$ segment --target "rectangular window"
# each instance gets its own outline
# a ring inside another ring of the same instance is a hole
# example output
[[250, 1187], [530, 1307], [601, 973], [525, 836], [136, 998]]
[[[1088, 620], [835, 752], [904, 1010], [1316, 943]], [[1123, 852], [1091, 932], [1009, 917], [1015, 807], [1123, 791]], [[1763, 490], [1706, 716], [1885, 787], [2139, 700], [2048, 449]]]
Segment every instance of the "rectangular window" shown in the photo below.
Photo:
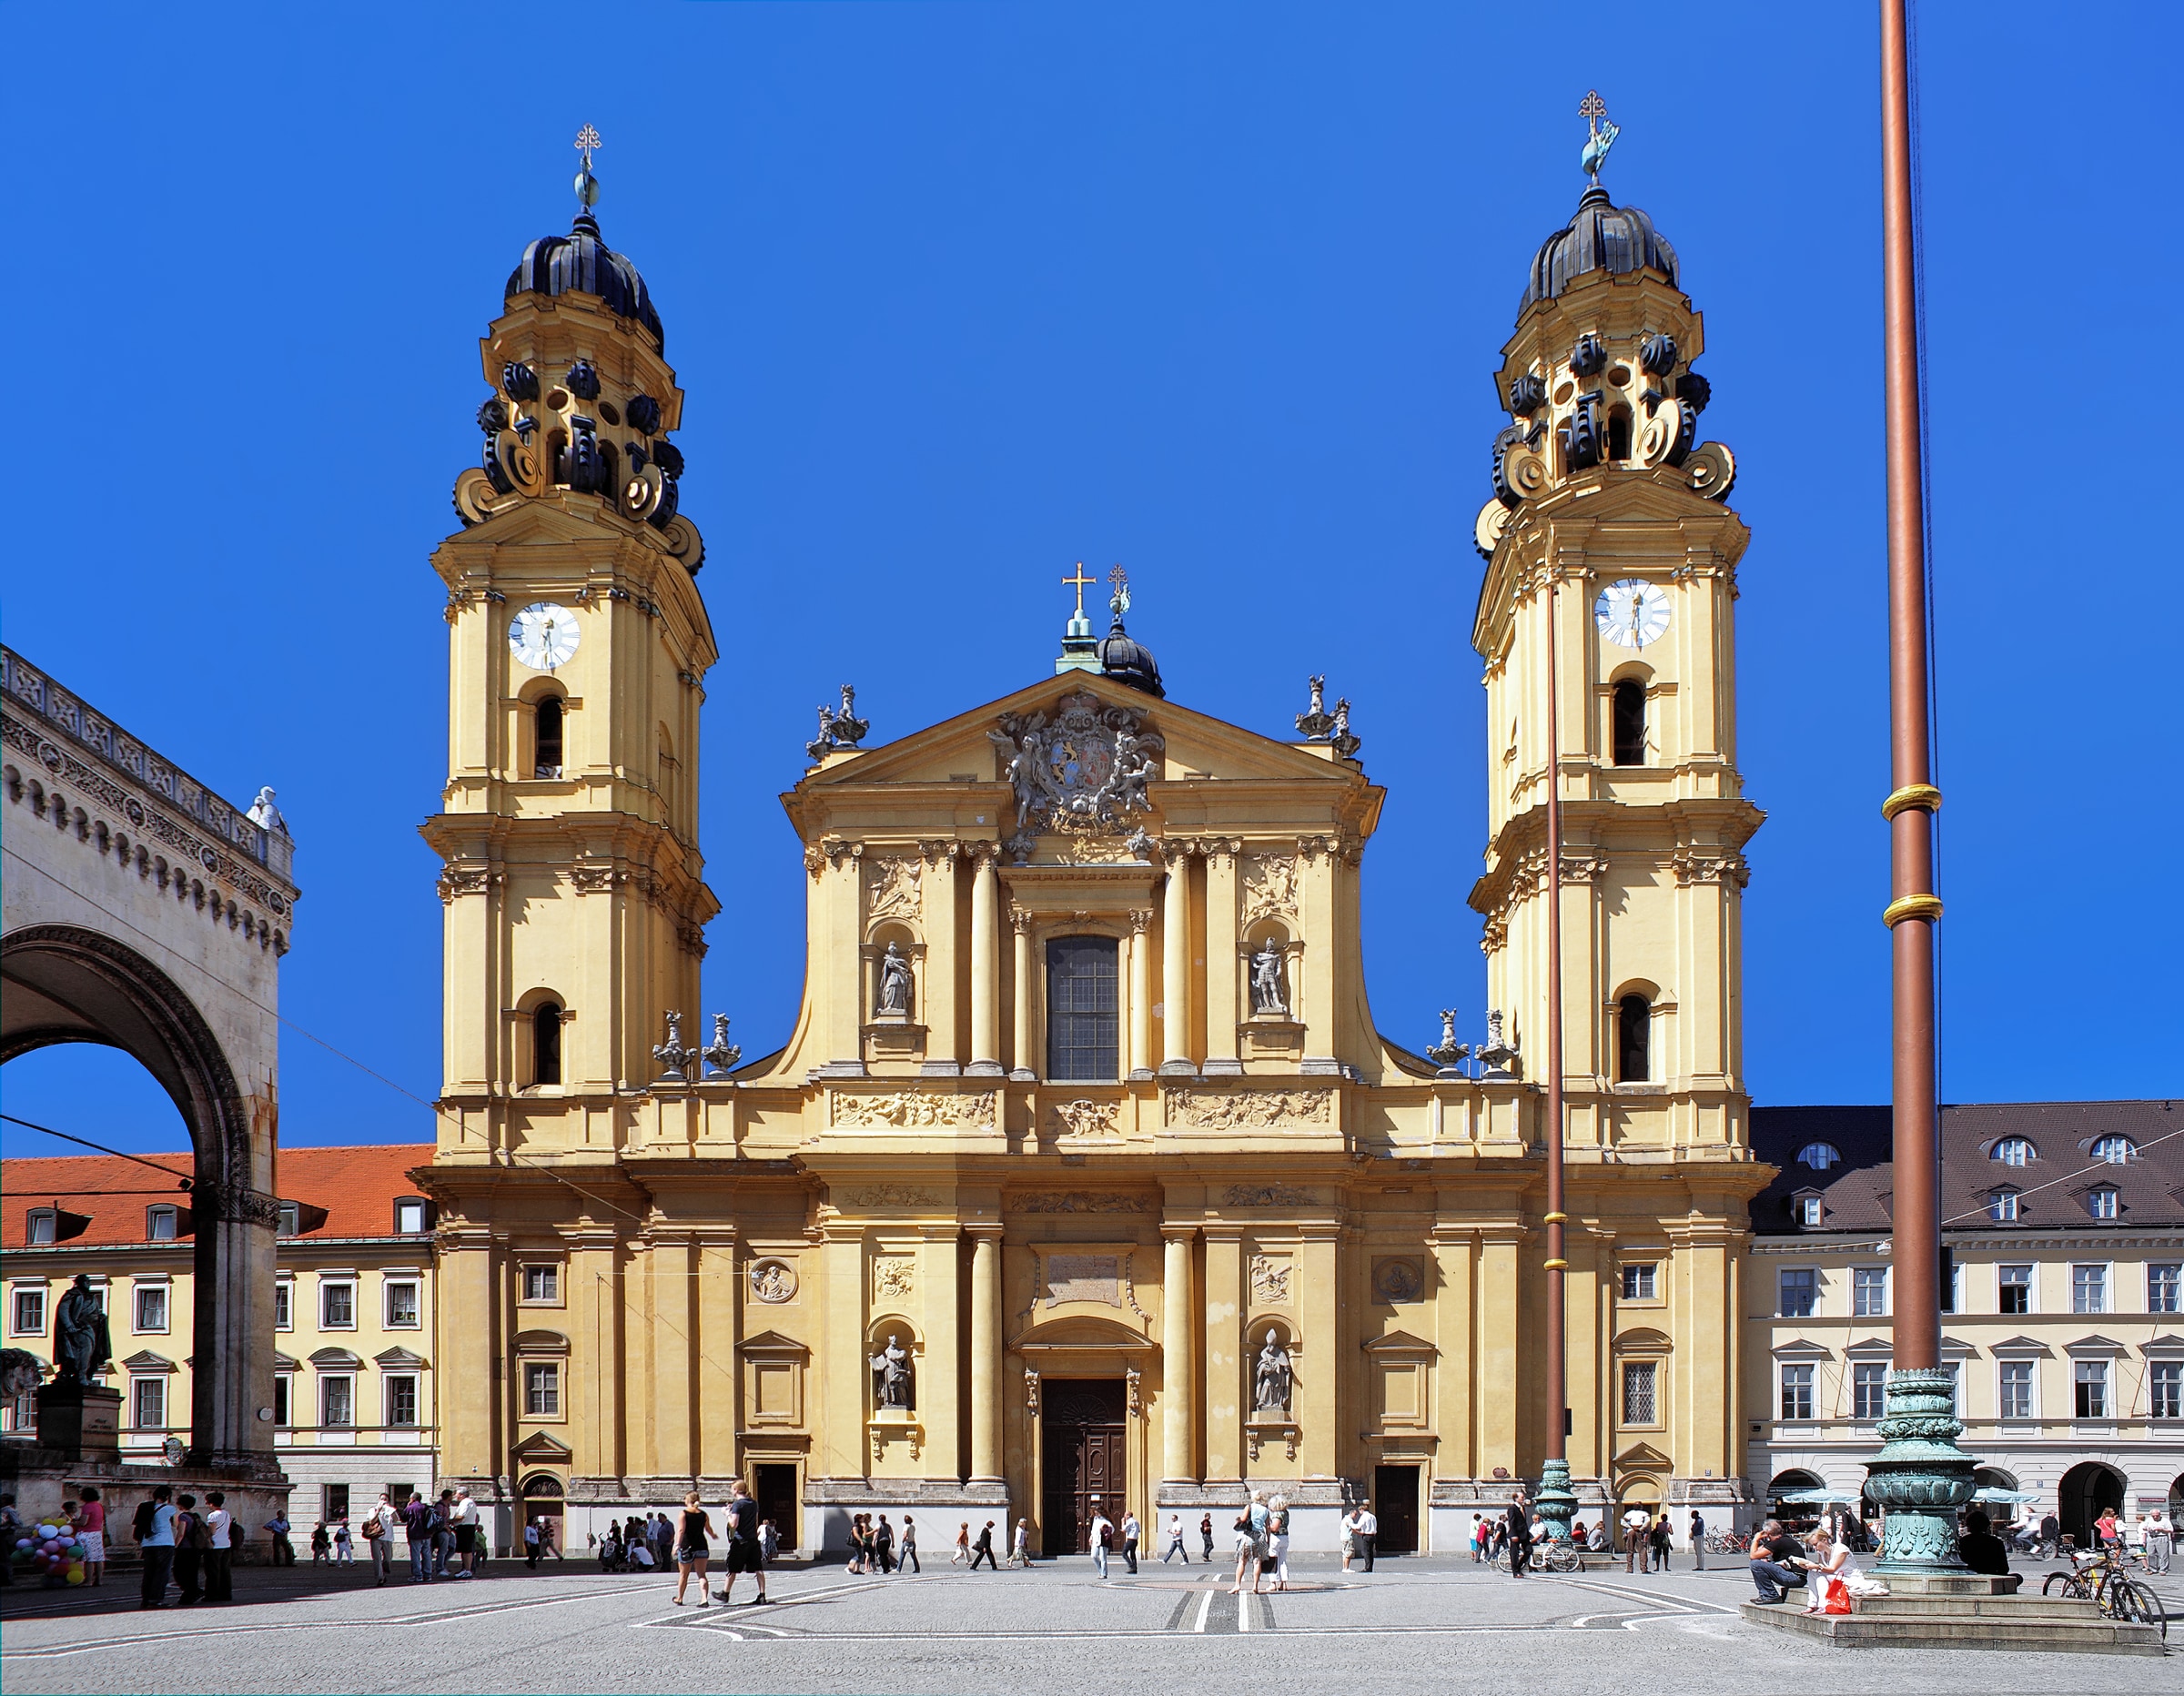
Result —
[[56, 1219], [55, 1213], [49, 1209], [32, 1210], [27, 1216], [25, 1237], [26, 1246], [48, 1246], [56, 1243]]
[[153, 1241], [174, 1241], [177, 1233], [177, 1210], [172, 1206], [156, 1206], [147, 1210], [147, 1239]]
[[2108, 1393], [2108, 1362], [2097, 1360], [2091, 1361], [2080, 1360], [2075, 1365], [2076, 1418], [2079, 1419], [2105, 1419], [2110, 1417]]
[[420, 1325], [420, 1287], [417, 1282], [407, 1280], [389, 1280], [386, 1285], [386, 1326], [389, 1328], [418, 1328]]
[[2002, 1361], [1998, 1368], [1998, 1416], [2005, 1419], [2028, 1419], [2034, 1417], [2033, 1406], [2035, 1362], [2027, 1361]]
[[300, 1231], [300, 1205], [293, 1202], [282, 1202], [278, 1205], [278, 1233], [282, 1236], [293, 1236]]
[[276, 1282], [274, 1296], [274, 1328], [278, 1331], [293, 1330], [293, 1282], [288, 1279], [282, 1279]]
[[1625, 1425], [1650, 1426], [1658, 1423], [1656, 1409], [1656, 1386], [1657, 1362], [1626, 1362], [1623, 1367], [1623, 1421]]
[[534, 1417], [559, 1417], [560, 1367], [558, 1363], [529, 1363], [524, 1368], [526, 1413]]
[[1656, 1263], [1625, 1264], [1622, 1269], [1622, 1298], [1630, 1301], [1649, 1301], [1656, 1299]]
[[2092, 1217], [2104, 1220], [2114, 1220], [2119, 1216], [2119, 1194], [2115, 1188], [2103, 1186], [2091, 1191], [2088, 1198], [2088, 1207]]
[[1816, 1227], [1824, 1223], [1824, 1206], [1822, 1198], [1816, 1196], [1799, 1197], [1796, 1204], [1796, 1214], [1798, 1221], [1803, 1227]]
[[2149, 1313], [2174, 1314], [2179, 1312], [2180, 1293], [2184, 1293], [2184, 1267], [2178, 1263], [2149, 1264], [2147, 1269], [2147, 1305]]
[[324, 1519], [329, 1525], [349, 1515], [350, 1487], [346, 1484], [329, 1484], [323, 1486]]
[[164, 1377], [140, 1377], [132, 1380], [133, 1424], [137, 1430], [157, 1430], [165, 1428], [167, 1384]]
[[2072, 1267], [2073, 1311], [2079, 1314], [2098, 1314], [2108, 1311], [2108, 1268], [2106, 1265], [2078, 1265]]
[[[1116, 1081], [1120, 1075], [1118, 1043], [1117, 943], [1112, 938], [1093, 936], [1055, 938], [1046, 944], [1048, 1076], [1056, 1081]], [[1168, 1018], [1181, 1018], [1182, 1009], [1158, 1009]]]
[[355, 1302], [355, 1286], [351, 1283], [344, 1281], [321, 1283], [321, 1329], [354, 1329], [356, 1325]]
[[2034, 1269], [2031, 1265], [2006, 1265], [1998, 1267], [1999, 1312], [2004, 1315], [2023, 1315], [2030, 1313]]
[[532, 1303], [553, 1303], [559, 1300], [559, 1267], [552, 1265], [532, 1265], [523, 1267], [523, 1300]]
[[1785, 1365], [1780, 1367], [1781, 1418], [1785, 1421], [1811, 1419], [1814, 1416], [1814, 1368], [1811, 1364]]
[[420, 1234], [426, 1230], [426, 1204], [421, 1200], [400, 1200], [396, 1205], [396, 1229], [398, 1234], [406, 1235]]
[[1882, 1266], [1853, 1268], [1853, 1317], [1885, 1317], [1887, 1313], [1887, 1269]]
[[1778, 1271], [1778, 1317], [1805, 1317], [1814, 1315], [1816, 1303], [1816, 1271], [1810, 1267], [1784, 1267]]
[[6, 1405], [5, 1415], [13, 1421], [7, 1428], [20, 1433], [35, 1432], [36, 1426], [36, 1399], [35, 1394], [17, 1397]]
[[1938, 1273], [1940, 1309], [1946, 1315], [1958, 1312], [1958, 1287], [1959, 1276], [1952, 1247], [1943, 1247], [1939, 1252], [1939, 1268]]
[[2156, 1419], [2176, 1420], [2184, 1418], [2184, 1362], [2156, 1362], [2150, 1364], [2149, 1373], [2149, 1417]]
[[275, 1425], [286, 1428], [292, 1424], [292, 1376], [286, 1373], [277, 1374], [274, 1382]]
[[413, 1374], [389, 1375], [386, 1380], [386, 1425], [392, 1427], [412, 1427], [418, 1424], [418, 1379]]
[[331, 1428], [346, 1428], [354, 1425], [354, 1379], [349, 1374], [325, 1376], [320, 1378], [321, 1425]]
[[168, 1287], [163, 1284], [136, 1286], [134, 1291], [135, 1313], [134, 1329], [140, 1333], [166, 1333], [168, 1328]]
[[16, 1336], [43, 1336], [46, 1327], [46, 1289], [41, 1287], [15, 1288], [11, 1294], [10, 1313], [10, 1332]]
[[1885, 1393], [1887, 1367], [1884, 1362], [1853, 1364], [1853, 1418], [1860, 1421], [1874, 1421], [1883, 1417], [1886, 1410]]

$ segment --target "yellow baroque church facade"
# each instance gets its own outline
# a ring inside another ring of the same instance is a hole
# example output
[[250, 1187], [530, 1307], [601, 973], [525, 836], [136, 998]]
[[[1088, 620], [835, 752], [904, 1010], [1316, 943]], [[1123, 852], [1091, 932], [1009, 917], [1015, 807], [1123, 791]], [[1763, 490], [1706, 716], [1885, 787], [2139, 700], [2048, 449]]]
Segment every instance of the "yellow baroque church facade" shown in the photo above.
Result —
[[[529, 247], [482, 344], [484, 458], [455, 491], [464, 527], [436, 550], [450, 633], [450, 781], [424, 834], [445, 863], [445, 1088], [427, 1187], [439, 1205], [444, 1477], [516, 1515], [567, 1516], [566, 1536], [744, 1477], [790, 1547], [838, 1549], [856, 1511], [1030, 1525], [1035, 1551], [1081, 1549], [1092, 1511], [1220, 1516], [1255, 1488], [1289, 1498], [1299, 1547], [1332, 1547], [1348, 1505], [1371, 1503], [1384, 1549], [1454, 1549], [1544, 1458], [1546, 904], [1561, 905], [1567, 1132], [1569, 1456], [1584, 1518], [1631, 1499], [1673, 1509], [1747, 1500], [1737, 1387], [1748, 1202], [1773, 1174], [1751, 1156], [1740, 1047], [1742, 846], [1759, 823], [1734, 764], [1733, 459], [1699, 437], [1702, 331], [1666, 240], [1594, 186], [1540, 253], [1495, 384], [1508, 414], [1476, 540], [1487, 562], [1472, 634], [1488, 692], [1490, 835], [1475, 891], [1494, 1007], [1485, 1043], [1410, 1054], [1378, 1033], [1364, 984], [1359, 897], [1384, 797], [1317, 686], [1293, 736], [1269, 736], [1167, 698], [1116, 580], [1105, 638], [1078, 604], [1052, 671], [932, 728], [868, 749], [846, 691], [784, 803], [806, 869], [808, 961], [800, 1018], [783, 1050], [749, 1065], [697, 1015], [703, 929], [719, 905], [703, 880], [696, 801], [703, 679], [717, 655], [699, 581], [703, 542], [678, 505], [680, 393], [643, 280], [590, 217]], [[1545, 799], [1559, 783], [1566, 838], [1559, 888], [1546, 888]]]

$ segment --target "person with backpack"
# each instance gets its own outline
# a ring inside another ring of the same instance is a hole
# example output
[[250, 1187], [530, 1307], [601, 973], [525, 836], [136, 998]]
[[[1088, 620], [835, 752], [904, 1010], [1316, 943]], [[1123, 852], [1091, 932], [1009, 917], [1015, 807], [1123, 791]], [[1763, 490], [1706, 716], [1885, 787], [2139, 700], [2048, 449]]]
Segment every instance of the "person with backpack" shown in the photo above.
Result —
[[197, 1509], [197, 1498], [191, 1493], [182, 1493], [177, 1499], [174, 1525], [174, 1579], [182, 1590], [177, 1605], [184, 1607], [195, 1606], [203, 1600], [203, 1555], [208, 1540]]
[[134, 1530], [141, 1550], [144, 1568], [140, 1586], [140, 1609], [157, 1610], [166, 1606], [165, 1594], [177, 1554], [176, 1512], [171, 1487], [164, 1484], [155, 1487], [150, 1497], [137, 1507]]
[[396, 1512], [387, 1494], [383, 1491], [360, 1529], [369, 1549], [375, 1572], [375, 1585], [383, 1587], [388, 1580], [392, 1562], [392, 1536], [396, 1519]]
[[753, 1575], [758, 1591], [751, 1605], [765, 1605], [769, 1600], [765, 1590], [765, 1560], [759, 1536], [758, 1507], [740, 1478], [735, 1482], [726, 1509], [727, 1532], [726, 1583], [718, 1600], [729, 1604], [738, 1574], [747, 1571]]

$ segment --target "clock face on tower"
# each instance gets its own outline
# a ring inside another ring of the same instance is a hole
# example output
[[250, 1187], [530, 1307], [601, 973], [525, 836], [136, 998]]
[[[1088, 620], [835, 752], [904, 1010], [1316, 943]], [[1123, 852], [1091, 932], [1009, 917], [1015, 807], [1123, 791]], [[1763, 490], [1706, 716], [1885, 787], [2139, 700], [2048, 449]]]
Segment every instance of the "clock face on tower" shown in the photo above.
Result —
[[535, 670], [551, 671], [569, 661], [579, 649], [580, 634], [577, 617], [571, 610], [541, 601], [526, 606], [515, 614], [509, 628], [509, 642], [512, 655], [521, 663]]
[[1625, 579], [1603, 589], [1594, 605], [1595, 621], [1603, 636], [1624, 648], [1642, 649], [1663, 637], [1671, 622], [1671, 601], [1662, 588], [1635, 579]]

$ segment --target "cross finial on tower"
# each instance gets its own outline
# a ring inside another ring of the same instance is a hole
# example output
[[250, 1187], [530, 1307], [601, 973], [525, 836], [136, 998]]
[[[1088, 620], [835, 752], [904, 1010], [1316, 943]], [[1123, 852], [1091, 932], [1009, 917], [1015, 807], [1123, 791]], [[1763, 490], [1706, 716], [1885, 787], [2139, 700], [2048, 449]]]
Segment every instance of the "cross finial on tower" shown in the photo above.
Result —
[[574, 144], [581, 156], [581, 167], [573, 185], [580, 205], [580, 215], [590, 210], [596, 203], [599, 197], [599, 184], [592, 170], [592, 156], [593, 150], [602, 145], [599, 134], [594, 126], [587, 123], [578, 132]]
[[582, 166], [587, 174], [592, 168], [592, 152], [602, 146], [601, 136], [594, 126], [587, 123], [578, 132], [574, 145], [582, 155]]
[[1581, 165], [1596, 187], [1600, 169], [1619, 134], [1618, 126], [1608, 120], [1606, 104], [1596, 89], [1589, 91], [1581, 103], [1578, 114], [1588, 120], [1589, 137], [1581, 153]]
[[1118, 562], [1112, 568], [1107, 580], [1115, 586], [1110, 600], [1110, 611], [1118, 621], [1127, 611], [1131, 604], [1127, 571]]
[[1083, 615], [1083, 591], [1086, 586], [1098, 580], [1085, 574], [1083, 561], [1077, 561], [1073, 574], [1061, 580], [1064, 585], [1075, 585], [1077, 594], [1076, 613], [1080, 619]]

